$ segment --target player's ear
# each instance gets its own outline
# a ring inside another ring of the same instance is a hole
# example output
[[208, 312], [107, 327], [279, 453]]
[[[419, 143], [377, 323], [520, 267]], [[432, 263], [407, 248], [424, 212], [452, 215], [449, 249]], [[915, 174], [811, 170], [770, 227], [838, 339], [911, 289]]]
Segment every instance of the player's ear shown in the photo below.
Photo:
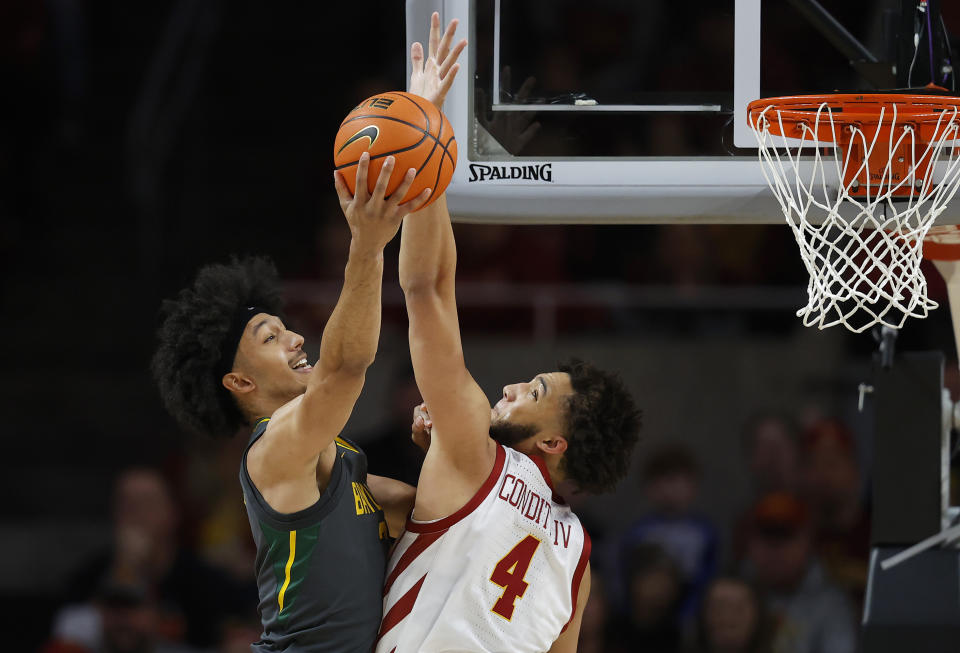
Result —
[[253, 379], [247, 376], [237, 372], [229, 372], [222, 377], [222, 383], [225, 388], [232, 392], [239, 394], [246, 394], [256, 389], [256, 385]]
[[566, 439], [562, 436], [552, 435], [545, 439], [538, 440], [536, 443], [537, 448], [545, 454], [551, 454], [558, 455], [563, 453], [567, 450], [568, 444]]

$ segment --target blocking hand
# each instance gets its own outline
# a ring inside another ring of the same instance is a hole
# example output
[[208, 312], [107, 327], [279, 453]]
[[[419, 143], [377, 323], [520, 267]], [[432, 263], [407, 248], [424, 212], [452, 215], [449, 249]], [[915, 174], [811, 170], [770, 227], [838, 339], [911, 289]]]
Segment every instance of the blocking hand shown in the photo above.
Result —
[[456, 61], [468, 42], [462, 38], [451, 51], [451, 44], [458, 25], [458, 19], [451, 20], [441, 37], [440, 19], [438, 13], [434, 12], [431, 17], [431, 24], [428, 55], [425, 61], [422, 44], [415, 42], [411, 50], [411, 77], [409, 91], [433, 102], [438, 108], [442, 107], [445, 97], [451, 86], [460, 67]]

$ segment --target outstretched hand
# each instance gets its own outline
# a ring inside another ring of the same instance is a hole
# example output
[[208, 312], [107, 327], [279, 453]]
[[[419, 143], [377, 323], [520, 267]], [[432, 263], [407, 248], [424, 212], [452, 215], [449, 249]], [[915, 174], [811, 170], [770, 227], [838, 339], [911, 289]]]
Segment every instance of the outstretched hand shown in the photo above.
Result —
[[467, 44], [466, 39], [462, 39], [451, 50], [451, 44], [458, 25], [458, 19], [451, 20], [441, 37], [440, 15], [435, 11], [431, 17], [431, 25], [427, 58], [425, 60], [422, 44], [416, 41], [411, 48], [411, 77], [409, 91], [433, 102], [440, 109], [460, 67], [456, 61]]
[[355, 192], [351, 194], [340, 171], [334, 171], [335, 185], [341, 207], [350, 228], [354, 245], [365, 251], [381, 252], [396, 234], [405, 215], [417, 211], [430, 197], [431, 189], [427, 189], [405, 203], [401, 203], [414, 181], [416, 170], [412, 168], [407, 171], [401, 183], [390, 196], [386, 197], [386, 190], [396, 161], [393, 156], [386, 157], [373, 192], [368, 192], [368, 177], [370, 154], [364, 151], [357, 166]]

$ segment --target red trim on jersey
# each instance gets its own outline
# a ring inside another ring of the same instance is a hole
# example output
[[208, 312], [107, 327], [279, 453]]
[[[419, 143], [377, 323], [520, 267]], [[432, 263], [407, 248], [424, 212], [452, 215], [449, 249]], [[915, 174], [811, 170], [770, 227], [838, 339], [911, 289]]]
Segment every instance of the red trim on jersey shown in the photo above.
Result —
[[406, 524], [406, 531], [418, 533], [435, 533], [439, 531], [445, 531], [467, 516], [476, 509], [493, 489], [502, 471], [505, 460], [505, 452], [503, 447], [497, 443], [495, 463], [489, 475], [475, 495], [461, 508], [453, 514], [440, 520], [429, 522], [415, 522], [409, 517]]
[[386, 596], [398, 576], [422, 553], [434, 542], [442, 536], [445, 531], [417, 535], [414, 541], [403, 553], [393, 570], [386, 579], [383, 591], [383, 596]]
[[534, 454], [528, 456], [538, 467], [544, 479], [552, 492], [555, 489], [545, 460], [540, 455]]
[[577, 608], [577, 603], [580, 586], [585, 569], [589, 560], [592, 544], [590, 537], [585, 528], [583, 528], [584, 544], [579, 561], [574, 574], [571, 593], [572, 597], [572, 608], [570, 618], [561, 631], [563, 633], [572, 621], [575, 615]]
[[552, 499], [553, 501], [562, 505], [566, 505], [566, 503], [562, 496], [558, 495], [555, 490], [553, 482], [544, 458], [537, 454], [529, 455], [528, 456], [536, 465], [540, 471], [544, 479], [552, 493]]
[[398, 624], [411, 612], [426, 576], [426, 574], [394, 604], [384, 616], [382, 620], [380, 630], [378, 634], [377, 641]]

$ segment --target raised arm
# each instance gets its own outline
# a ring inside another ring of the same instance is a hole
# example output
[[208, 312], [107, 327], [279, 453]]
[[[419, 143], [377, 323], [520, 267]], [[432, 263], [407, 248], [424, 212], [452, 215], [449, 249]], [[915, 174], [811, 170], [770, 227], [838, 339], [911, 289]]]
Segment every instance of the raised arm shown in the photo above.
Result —
[[[491, 468], [495, 455], [495, 445], [489, 436], [490, 406], [484, 394], [466, 369], [462, 349], [455, 297], [456, 248], [445, 197], [439, 197], [430, 206], [405, 218], [401, 236], [400, 265], [400, 282], [405, 295], [409, 320], [410, 353], [418, 386], [430, 413], [433, 424], [431, 446], [424, 464], [417, 500], [418, 516], [428, 518], [421, 510], [423, 499], [450, 497], [449, 504], [433, 502], [439, 513], [459, 507], [460, 498], [474, 485], [478, 487]], [[411, 52], [412, 70], [410, 90], [440, 105], [458, 69], [454, 61], [467, 42], [462, 41], [450, 49], [457, 23], [453, 20], [441, 37], [439, 15], [432, 16], [428, 57], [424, 60], [422, 47], [415, 43]], [[453, 475], [443, 473], [452, 466], [460, 473]], [[449, 487], [460, 480], [466, 480], [456, 488]], [[444, 475], [442, 483], [436, 476]]]
[[[412, 183], [415, 171], [409, 170], [401, 185], [391, 197], [385, 197], [385, 191], [394, 163], [392, 156], [386, 160], [373, 193], [366, 192], [369, 155], [364, 153], [358, 166], [356, 196], [351, 196], [341, 176], [335, 172], [336, 187], [352, 236], [341, 294], [324, 330], [318, 360], [308, 380], [305, 394], [276, 411], [269, 425], [265, 445], [250, 464], [261, 463], [258, 486], [295, 481], [314, 478], [318, 455], [329, 447], [345, 425], [362, 388], [367, 367], [374, 361], [380, 333], [383, 249], [396, 233], [405, 212], [420, 207], [429, 195], [424, 193], [403, 205], [398, 204]], [[292, 504], [310, 503], [308, 498], [291, 489]], [[288, 503], [281, 499], [275, 503]]]

